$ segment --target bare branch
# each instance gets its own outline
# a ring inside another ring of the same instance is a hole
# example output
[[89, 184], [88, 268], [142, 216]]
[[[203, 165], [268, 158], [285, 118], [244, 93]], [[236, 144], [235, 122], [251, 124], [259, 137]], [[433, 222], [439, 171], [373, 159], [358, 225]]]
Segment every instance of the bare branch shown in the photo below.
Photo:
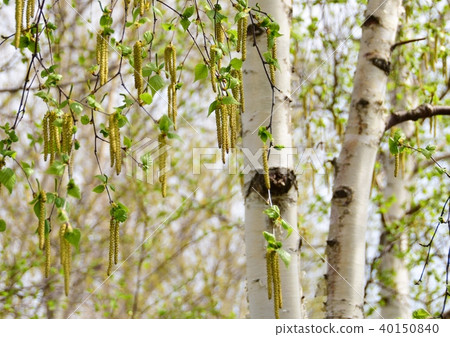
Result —
[[400, 111], [392, 113], [388, 119], [386, 123], [385, 132], [391, 128], [396, 125], [406, 121], [415, 121], [420, 119], [434, 116], [439, 115], [450, 115], [450, 106], [433, 106], [430, 104], [423, 104], [413, 109], [406, 111]]

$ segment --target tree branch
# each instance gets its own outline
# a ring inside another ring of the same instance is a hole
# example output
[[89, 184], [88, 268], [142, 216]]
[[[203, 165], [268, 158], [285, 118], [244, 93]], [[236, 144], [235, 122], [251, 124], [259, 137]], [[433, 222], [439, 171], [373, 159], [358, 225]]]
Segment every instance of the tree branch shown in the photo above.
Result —
[[433, 106], [430, 104], [423, 104], [413, 109], [406, 111], [400, 111], [392, 113], [388, 119], [386, 123], [385, 132], [391, 128], [396, 125], [406, 121], [415, 121], [419, 119], [430, 117], [438, 115], [450, 115], [450, 106]]

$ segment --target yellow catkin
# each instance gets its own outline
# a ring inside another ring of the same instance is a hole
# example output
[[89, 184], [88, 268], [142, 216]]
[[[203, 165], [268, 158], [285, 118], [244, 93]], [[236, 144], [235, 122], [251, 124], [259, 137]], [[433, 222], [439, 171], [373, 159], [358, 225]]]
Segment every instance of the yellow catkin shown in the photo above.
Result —
[[237, 40], [236, 51], [239, 52], [241, 51], [242, 39], [242, 18], [238, 20], [237, 35]]
[[120, 239], [119, 226], [119, 222], [117, 221], [115, 221], [114, 234], [115, 237], [114, 242], [114, 264], [116, 264], [118, 263], [119, 245]]
[[271, 252], [272, 276], [273, 291], [274, 297], [274, 315], [276, 319], [279, 319], [280, 299], [280, 294], [279, 290], [280, 286], [279, 273], [278, 254], [274, 251]]
[[65, 223], [61, 225], [59, 233], [60, 243], [60, 260], [63, 268], [64, 278], [64, 283], [65, 295], [68, 296], [69, 292], [70, 279], [71, 259], [71, 246], [69, 242], [65, 238], [66, 232], [71, 232], [72, 228], [69, 223]]
[[278, 253], [274, 252], [273, 260], [273, 266], [274, 286], [274, 293], [277, 299], [278, 308], [281, 309], [283, 305], [282, 293], [281, 288], [281, 279], [279, 262], [279, 258]]
[[240, 109], [241, 113], [244, 113], [245, 111], [245, 105], [244, 92], [243, 79], [243, 75], [242, 70], [241, 68], [238, 72], [238, 78], [240, 82], [239, 89], [239, 95], [240, 101], [239, 99], [240, 105]]
[[39, 204], [39, 216], [38, 221], [39, 219], [38, 228], [39, 243], [39, 247], [42, 251], [44, 249], [45, 241], [45, 228], [46, 208], [45, 206], [47, 198], [46, 199], [46, 194], [42, 189], [39, 194], [38, 202]]
[[[270, 30], [268, 30], [267, 33], [267, 46], [269, 51], [269, 48], [271, 52], [271, 56], [275, 61], [277, 57], [277, 48], [276, 39], [274, 38], [273, 42], [273, 46], [270, 46], [270, 40], [269, 38], [270, 34]], [[276, 85], [275, 78], [275, 66], [273, 65], [269, 65], [270, 74], [270, 78], [273, 85]]]
[[50, 163], [52, 164], [54, 161], [57, 153], [59, 153], [60, 149], [60, 143], [59, 130], [55, 123], [58, 117], [56, 111], [51, 111], [50, 113], [49, 111], [48, 122], [48, 126], [49, 142], [48, 148], [50, 155]]
[[394, 155], [394, 177], [397, 177], [398, 176], [399, 168], [399, 153], [398, 153]]
[[237, 122], [236, 124], [237, 115], [236, 117], [237, 111], [237, 106], [234, 104], [229, 106], [229, 110], [230, 128], [230, 145], [231, 149], [236, 147], [237, 129]]
[[265, 143], [263, 147], [263, 151], [262, 156], [263, 156], [262, 160], [263, 162], [264, 178], [265, 184], [267, 189], [270, 189], [270, 178], [269, 174], [268, 155], [268, 149], [266, 144]]
[[140, 96], [143, 92], [143, 88], [142, 65], [142, 45], [141, 41], [137, 41], [134, 45], [133, 50], [134, 66], [134, 70], [135, 88], [137, 89], [138, 95], [138, 101], [141, 102]]
[[62, 134], [62, 142], [61, 149], [62, 147], [62, 152], [69, 155], [71, 151], [72, 146], [73, 124], [73, 119], [71, 114], [70, 113], [66, 113], [63, 117]]
[[100, 67], [102, 56], [102, 51], [103, 41], [102, 43], [103, 38], [101, 33], [97, 33], [96, 46], [96, 62]]
[[120, 139], [119, 118], [119, 114], [115, 112], [114, 117], [114, 123], [115, 135], [114, 133], [115, 139], [114, 137], [115, 145], [115, 151], [116, 149], [115, 157], [116, 173], [118, 176], [121, 172], [122, 160], [122, 155]]
[[229, 149], [229, 145], [228, 124], [228, 110], [227, 105], [221, 105], [220, 109], [221, 111], [221, 126], [222, 146], [222, 160], [225, 165], [225, 154], [228, 153]]
[[44, 152], [44, 161], [47, 161], [47, 158], [50, 151], [49, 142], [49, 124], [48, 126], [49, 118], [49, 112], [47, 112], [44, 117], [42, 122], [43, 132]]
[[165, 69], [167, 73], [170, 78], [170, 84], [168, 88], [168, 116], [172, 121], [174, 125], [174, 129], [176, 130], [177, 105], [176, 84], [177, 83], [176, 76], [176, 50], [173, 44], [171, 42], [165, 49], [164, 55], [165, 61]]
[[107, 82], [108, 78], [108, 44], [109, 36], [107, 35], [102, 35], [101, 44], [101, 53], [100, 74], [100, 85], [104, 85]]
[[111, 217], [110, 221], [110, 225], [109, 232], [110, 230], [109, 255], [109, 261], [108, 265], [107, 274], [108, 276], [111, 275], [112, 270], [114, 262], [116, 244], [115, 243], [116, 238], [115, 233], [115, 226], [116, 220], [112, 217]]
[[23, 12], [24, 10], [24, 0], [16, 0], [15, 12], [16, 26], [16, 31], [14, 41], [14, 45], [17, 49], [18, 48], [20, 44], [20, 39], [22, 31]]
[[[64, 281], [65, 295], [68, 296], [69, 294], [70, 279], [71, 265], [71, 245], [64, 237], [63, 241], [64, 243], [65, 257], [63, 266], [64, 272]], [[71, 233], [73, 230], [70, 224], [68, 223], [66, 227], [66, 232]]]
[[46, 278], [48, 278], [49, 277], [51, 261], [51, 250], [50, 237], [50, 233], [46, 233], [45, 236], [45, 268], [44, 273]]
[[247, 28], [248, 20], [247, 16], [244, 17], [239, 20], [242, 21], [241, 28], [242, 32], [241, 33], [241, 44], [242, 44], [241, 48], [242, 52], [241, 57], [242, 61], [244, 61], [246, 60], [247, 50], [246, 42], [247, 38]]
[[145, 12], [145, 0], [139, 0], [139, 6], [140, 12], [140, 16], [143, 16]]
[[215, 112], [216, 126], [217, 134], [218, 148], [221, 148], [222, 146], [222, 133], [221, 118], [221, 114], [220, 109], [216, 109]]
[[214, 44], [210, 49], [210, 71], [211, 85], [214, 92], [217, 92], [216, 83], [216, 58], [217, 52], [216, 47]]
[[27, 28], [30, 28], [31, 26], [31, 21], [34, 15], [35, 9], [35, 0], [29, 0], [27, 1], [26, 16], [26, 24]]
[[[221, 23], [220, 22], [216, 22], [215, 25], [215, 29], [216, 39], [218, 47], [220, 47], [220, 44], [224, 43], [225, 37], [224, 31]], [[217, 64], [219, 71], [221, 67], [221, 58], [217, 58]]]
[[161, 184], [161, 188], [162, 196], [166, 198], [167, 182], [166, 169], [167, 155], [167, 151], [166, 147], [167, 143], [166, 136], [165, 134], [161, 134], [158, 136], [159, 150], [159, 179]]
[[116, 161], [116, 151], [115, 132], [114, 113], [113, 113], [109, 115], [108, 119], [109, 124], [108, 126], [110, 150], [110, 166], [113, 167]]
[[267, 279], [267, 283], [268, 299], [270, 300], [272, 299], [273, 277], [273, 269], [272, 256], [272, 252], [266, 252], [266, 267]]

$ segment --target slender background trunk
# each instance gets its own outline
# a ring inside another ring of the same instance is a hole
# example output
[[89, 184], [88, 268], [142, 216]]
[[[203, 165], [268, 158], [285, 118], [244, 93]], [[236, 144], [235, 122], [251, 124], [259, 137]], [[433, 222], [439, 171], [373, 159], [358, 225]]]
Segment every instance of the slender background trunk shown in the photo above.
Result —
[[[298, 318], [302, 317], [301, 302], [301, 292], [299, 276], [299, 239], [297, 227], [297, 194], [292, 162], [288, 167], [287, 154], [292, 146], [292, 139], [289, 100], [285, 100], [290, 95], [291, 67], [289, 56], [290, 32], [290, 24], [292, 12], [292, 3], [288, 0], [248, 1], [251, 7], [258, 3], [262, 11], [268, 13], [280, 26], [281, 37], [277, 38], [277, 57], [280, 67], [276, 72], [276, 84], [280, 91], [275, 91], [275, 105], [272, 124], [272, 132], [275, 145], [283, 145], [287, 148], [280, 151], [272, 150], [269, 159], [270, 175], [277, 174], [279, 183], [271, 179], [273, 204], [280, 206], [281, 215], [294, 229], [292, 235], [283, 242], [283, 248], [291, 254], [291, 262], [288, 269], [280, 261], [281, 284], [283, 299], [283, 307], [280, 311], [280, 318]], [[267, 299], [266, 268], [265, 256], [266, 242], [263, 236], [263, 231], [272, 231], [272, 227], [263, 211], [268, 208], [267, 195], [261, 175], [261, 167], [253, 167], [246, 156], [244, 164], [250, 168], [250, 172], [245, 175], [244, 193], [245, 199], [245, 232], [247, 267], [247, 283], [250, 318], [274, 318], [273, 302]], [[267, 50], [266, 32], [259, 28], [253, 29], [249, 19], [247, 58], [243, 65], [244, 73], [243, 77], [246, 101], [245, 112], [242, 116], [243, 148], [255, 155], [263, 146], [258, 134], [258, 127], [269, 125], [272, 102], [272, 91], [257, 49], [253, 46], [256, 38], [256, 43], [263, 53]], [[261, 165], [261, 155], [258, 158]], [[279, 184], [284, 184], [285, 189]]]
[[385, 129], [385, 111], [384, 104], [387, 79], [390, 69], [391, 46], [394, 44], [401, 7], [401, 0], [372, 0], [368, 2], [363, 26], [361, 42], [347, 127], [345, 132], [344, 141], [336, 166], [336, 176], [333, 189], [330, 229], [327, 245], [327, 254], [329, 264], [327, 278], [327, 318], [363, 318], [365, 255], [365, 241], [368, 203], [374, 165], [380, 141]]

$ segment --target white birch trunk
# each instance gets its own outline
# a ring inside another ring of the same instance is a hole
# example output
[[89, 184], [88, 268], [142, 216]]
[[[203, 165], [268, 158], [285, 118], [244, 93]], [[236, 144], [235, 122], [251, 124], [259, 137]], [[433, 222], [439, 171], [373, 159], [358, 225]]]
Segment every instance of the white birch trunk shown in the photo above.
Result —
[[[251, 318], [274, 318], [273, 300], [269, 301], [267, 297], [266, 270], [265, 254], [266, 250], [266, 242], [263, 236], [263, 231], [273, 231], [267, 217], [263, 212], [267, 208], [265, 190], [258, 178], [258, 171], [262, 172], [261, 150], [263, 145], [258, 135], [258, 128], [269, 124], [272, 99], [272, 91], [257, 50], [253, 45], [254, 41], [253, 30], [249, 28], [247, 42], [247, 59], [243, 65], [243, 78], [245, 94], [245, 112], [242, 117], [243, 150], [254, 155], [259, 151], [258, 159], [260, 167], [256, 167], [249, 161], [249, 156], [244, 156], [245, 164], [250, 170], [245, 176], [244, 192], [245, 200], [245, 238], [246, 246], [248, 299]], [[289, 56], [290, 26], [292, 4], [290, 0], [259, 0], [249, 2], [249, 6], [253, 6], [258, 3], [262, 11], [269, 13], [274, 20], [280, 25], [280, 33], [284, 35], [277, 39], [277, 57], [281, 70], [276, 70], [276, 85], [282, 91], [275, 94], [275, 106], [272, 125], [272, 133], [275, 145], [284, 145], [287, 149], [279, 151], [272, 150], [269, 160], [269, 167], [285, 173], [292, 169], [287, 161], [289, 150], [292, 146], [291, 124], [289, 102], [286, 98], [290, 94], [291, 68]], [[273, 204], [280, 206], [281, 215], [294, 229], [292, 235], [283, 242], [283, 248], [291, 254], [291, 262], [288, 269], [280, 260], [281, 282], [283, 301], [283, 307], [280, 311], [280, 318], [301, 318], [301, 292], [299, 276], [299, 239], [297, 227], [297, 193], [294, 182], [293, 174], [285, 174], [286, 181], [292, 185], [289, 190], [282, 193], [272, 193]], [[255, 28], [256, 42], [262, 53], [267, 50], [267, 41], [265, 31]], [[277, 185], [273, 184], [272, 190], [276, 189]]]
[[366, 19], [362, 29], [361, 43], [347, 127], [345, 132], [344, 141], [337, 163], [332, 201], [329, 237], [327, 243], [327, 255], [329, 264], [327, 278], [327, 318], [363, 318], [365, 255], [365, 241], [368, 203], [374, 165], [380, 141], [385, 129], [385, 114], [384, 103], [387, 78], [389, 72], [390, 48], [394, 44], [401, 7], [401, 0], [369, 0], [365, 14]]

